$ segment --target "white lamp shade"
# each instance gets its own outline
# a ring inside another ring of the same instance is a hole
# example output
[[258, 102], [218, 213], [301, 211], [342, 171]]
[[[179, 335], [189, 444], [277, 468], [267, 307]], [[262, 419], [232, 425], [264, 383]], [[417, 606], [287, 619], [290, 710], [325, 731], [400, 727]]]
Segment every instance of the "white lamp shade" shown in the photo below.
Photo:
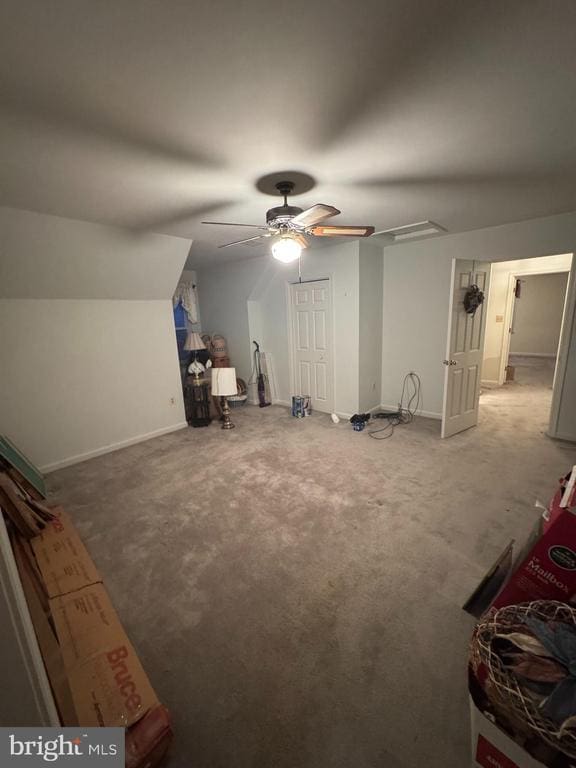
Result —
[[188, 334], [184, 346], [184, 351], [197, 351], [207, 349], [199, 333], [190, 331]]
[[237, 393], [236, 373], [235, 368], [212, 368], [212, 395], [219, 396], [229, 396], [236, 395]]
[[302, 248], [301, 244], [291, 237], [282, 237], [272, 244], [272, 254], [274, 258], [284, 263], [290, 263], [299, 258]]

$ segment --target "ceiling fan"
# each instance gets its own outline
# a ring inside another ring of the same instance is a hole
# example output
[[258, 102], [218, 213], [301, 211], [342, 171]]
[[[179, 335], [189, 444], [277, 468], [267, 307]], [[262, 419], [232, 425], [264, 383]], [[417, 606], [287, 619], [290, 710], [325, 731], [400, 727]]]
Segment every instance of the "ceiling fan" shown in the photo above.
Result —
[[264, 232], [253, 236], [224, 244], [218, 248], [226, 248], [267, 238], [275, 238], [272, 242], [272, 255], [278, 260], [288, 263], [298, 259], [303, 249], [309, 245], [307, 237], [338, 237], [345, 236], [357, 238], [371, 236], [375, 229], [371, 226], [337, 226], [323, 225], [323, 221], [341, 213], [337, 208], [323, 204], [316, 204], [304, 210], [296, 206], [289, 205], [287, 198], [294, 190], [294, 183], [290, 181], [281, 181], [274, 185], [284, 200], [283, 205], [271, 208], [266, 213], [266, 226], [224, 222], [202, 221], [203, 224], [226, 226], [248, 227]]

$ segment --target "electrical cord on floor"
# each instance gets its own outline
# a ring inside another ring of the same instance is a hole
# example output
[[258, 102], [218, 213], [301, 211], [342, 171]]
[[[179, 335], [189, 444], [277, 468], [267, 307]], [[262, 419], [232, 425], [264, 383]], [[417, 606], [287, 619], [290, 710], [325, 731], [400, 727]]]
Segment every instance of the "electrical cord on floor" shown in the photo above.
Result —
[[[388, 418], [388, 423], [384, 427], [370, 431], [368, 435], [374, 439], [381, 440], [387, 439], [393, 436], [395, 427], [411, 423], [421, 406], [421, 381], [419, 375], [413, 372], [409, 372], [404, 378], [398, 412], [389, 415], [383, 414], [375, 414], [375, 418]], [[406, 406], [404, 404], [406, 398]]]

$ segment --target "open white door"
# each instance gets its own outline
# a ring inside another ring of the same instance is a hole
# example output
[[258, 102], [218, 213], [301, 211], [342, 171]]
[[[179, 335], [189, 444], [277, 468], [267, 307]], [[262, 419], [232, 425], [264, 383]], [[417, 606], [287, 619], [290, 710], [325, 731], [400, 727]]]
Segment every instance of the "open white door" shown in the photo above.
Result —
[[333, 411], [333, 371], [332, 326], [330, 283], [328, 279], [294, 284], [290, 286], [290, 292], [292, 327], [293, 395], [310, 395], [312, 409], [329, 413]]
[[[446, 367], [441, 438], [446, 438], [476, 425], [478, 420], [479, 400], [486, 316], [487, 296], [489, 285], [491, 264], [487, 262], [477, 262], [456, 258], [453, 262], [451, 289], [451, 305], [446, 358], [443, 362]], [[468, 314], [465, 310], [463, 302], [467, 289], [475, 284], [485, 293], [485, 301], [478, 308], [474, 314]]]

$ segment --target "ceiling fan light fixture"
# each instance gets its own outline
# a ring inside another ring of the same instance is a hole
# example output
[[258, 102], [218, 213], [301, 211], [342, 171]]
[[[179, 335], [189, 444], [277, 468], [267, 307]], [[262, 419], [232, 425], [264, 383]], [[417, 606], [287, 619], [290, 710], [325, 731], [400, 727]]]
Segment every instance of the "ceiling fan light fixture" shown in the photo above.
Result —
[[289, 236], [282, 236], [277, 241], [272, 244], [272, 254], [275, 259], [284, 263], [290, 263], [296, 260], [300, 257], [302, 249], [302, 245], [295, 239]]

